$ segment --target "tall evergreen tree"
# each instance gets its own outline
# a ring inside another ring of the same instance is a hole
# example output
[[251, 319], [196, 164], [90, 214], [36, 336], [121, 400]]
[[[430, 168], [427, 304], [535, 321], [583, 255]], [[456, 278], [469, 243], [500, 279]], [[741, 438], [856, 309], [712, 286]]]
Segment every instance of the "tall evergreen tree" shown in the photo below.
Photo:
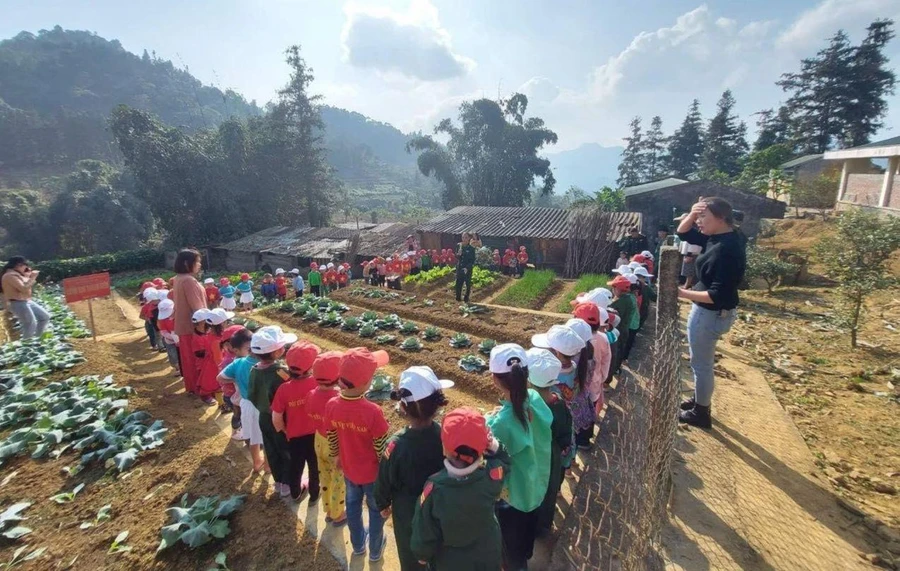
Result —
[[640, 117], [634, 117], [630, 123], [630, 136], [623, 138], [626, 143], [625, 148], [622, 153], [622, 159], [618, 167], [619, 177], [617, 181], [618, 188], [622, 188], [636, 185], [644, 182], [644, 178], [645, 168], [643, 162], [643, 138]]
[[709, 122], [704, 141], [704, 148], [700, 163], [701, 174], [704, 178], [714, 176], [719, 172], [731, 177], [735, 176], [741, 171], [740, 164], [741, 160], [748, 151], [748, 145], [746, 141], [746, 124], [732, 113], [735, 105], [735, 100], [730, 90], [726, 90], [717, 104], [717, 113]]
[[772, 109], [768, 109], [755, 113], [758, 117], [756, 124], [758, 128], [758, 135], [753, 147], [753, 151], [762, 151], [774, 145], [779, 145], [787, 143], [789, 139], [789, 131], [791, 118], [788, 110], [786, 106], [782, 105], [776, 114]]
[[882, 119], [887, 110], [886, 96], [894, 93], [896, 78], [894, 71], [888, 67], [888, 59], [883, 52], [886, 45], [894, 37], [893, 20], [877, 20], [867, 27], [868, 35], [856, 50], [851, 63], [850, 88], [852, 96], [846, 109], [844, 119], [845, 129], [842, 135], [843, 143], [850, 147], [868, 143], [871, 137], [883, 126]]
[[668, 151], [668, 170], [674, 177], [687, 178], [698, 172], [700, 156], [703, 150], [703, 130], [702, 117], [699, 110], [699, 100], [694, 99], [682, 124], [669, 140]]
[[666, 173], [666, 139], [662, 130], [662, 120], [660, 116], [654, 116], [651, 122], [651, 127], [646, 133], [643, 139], [642, 152], [642, 162], [645, 170], [643, 177], [644, 181], [653, 181], [662, 178]]
[[800, 72], [794, 73], [785, 73], [777, 84], [792, 94], [786, 103], [791, 117], [791, 128], [798, 151], [804, 153], [821, 153], [831, 148], [836, 141], [842, 138], [845, 131], [844, 117], [853, 97], [849, 87], [854, 51], [845, 32], [839, 31], [832, 38], [828, 46], [814, 57], [802, 59]]

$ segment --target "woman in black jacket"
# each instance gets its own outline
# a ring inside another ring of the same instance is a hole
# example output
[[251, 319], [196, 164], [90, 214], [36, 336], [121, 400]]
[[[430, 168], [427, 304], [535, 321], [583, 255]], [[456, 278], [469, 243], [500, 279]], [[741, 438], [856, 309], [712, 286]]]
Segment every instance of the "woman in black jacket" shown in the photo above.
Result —
[[746, 255], [743, 241], [734, 228], [733, 209], [725, 199], [714, 197], [702, 199], [692, 207], [690, 214], [682, 220], [678, 228], [679, 238], [692, 244], [700, 245], [705, 248], [695, 261], [696, 281], [692, 289], [679, 288], [679, 297], [694, 302], [687, 323], [687, 332], [695, 389], [695, 396], [681, 405], [680, 421], [701, 428], [712, 428], [710, 408], [714, 387], [714, 363], [716, 343], [720, 337], [729, 331], [736, 317], [736, 309], [739, 303], [738, 288], [743, 279], [746, 266]]

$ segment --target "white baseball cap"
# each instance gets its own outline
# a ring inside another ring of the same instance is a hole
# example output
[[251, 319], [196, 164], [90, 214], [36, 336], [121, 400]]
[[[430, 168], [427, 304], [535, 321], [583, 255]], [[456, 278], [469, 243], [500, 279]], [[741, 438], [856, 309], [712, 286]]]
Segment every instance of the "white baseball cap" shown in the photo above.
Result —
[[219, 325], [233, 318], [235, 314], [222, 308], [216, 308], [211, 310], [206, 320], [208, 324], [215, 325]]
[[206, 284], [213, 284], [215, 283], [213, 279], [214, 278], [206, 278], [203, 283]]
[[628, 264], [628, 267], [630, 267], [632, 271], [631, 273], [638, 268], [642, 267], [642, 264], [638, 262], [634, 261], [633, 261]]
[[426, 398], [439, 391], [454, 387], [454, 382], [444, 379], [439, 379], [430, 367], [424, 366], [414, 366], [408, 368], [401, 373], [398, 388], [408, 390], [411, 394], [408, 396], [401, 398], [401, 401], [408, 404]]
[[276, 326], [267, 326], [259, 329], [252, 335], [251, 342], [251, 352], [255, 354], [264, 354], [271, 353], [284, 347], [285, 345], [296, 342], [298, 338], [295, 334], [288, 333], [284, 333], [280, 327]]
[[277, 268], [275, 271], [275, 275], [280, 275], [285, 273], [285, 270], [282, 268]]
[[653, 255], [650, 251], [646, 250], [645, 250], [641, 252], [641, 255], [651, 260], [655, 259], [654, 258]]
[[292, 274], [299, 274], [300, 272], [301, 271], [297, 268], [293, 268], [291, 271]]
[[194, 323], [205, 322], [209, 316], [211, 312], [207, 309], [202, 308], [195, 311], [192, 316], [192, 322]]
[[328, 263], [326, 267], [330, 269], [333, 268], [334, 268], [334, 264], [332, 263]]
[[606, 288], [599, 287], [588, 292], [579, 294], [575, 299], [576, 303], [585, 303], [592, 302], [602, 309], [608, 307], [613, 297], [612, 292]]
[[570, 318], [564, 325], [575, 331], [579, 336], [586, 343], [590, 341], [593, 335], [590, 325], [582, 319], [578, 318]]
[[491, 351], [489, 362], [489, 369], [491, 373], [501, 374], [510, 372], [514, 364], [519, 363], [522, 367], [527, 367], [527, 356], [525, 350], [519, 345], [512, 343], [506, 343], [495, 346]]
[[157, 294], [156, 299], [160, 301], [162, 301], [168, 299], [169, 294], [169, 290], [167, 289], [159, 289], [158, 291], [157, 289]]
[[545, 349], [537, 348], [531, 348], [526, 351], [529, 374], [529, 383], [537, 387], [544, 388], [556, 384], [562, 365], [558, 358], [549, 351]]
[[160, 319], [167, 319], [173, 315], [174, 311], [174, 301], [167, 299], [160, 301], [158, 308], [159, 312], [158, 317]]
[[531, 340], [533, 346], [540, 348], [553, 349], [564, 355], [571, 357], [577, 355], [585, 346], [585, 342], [577, 332], [568, 326], [562, 325], [554, 325], [546, 333], [534, 335]]
[[638, 283], [638, 276], [635, 274], [626, 274], [628, 275], [624, 275], [624, 276], [632, 285]]
[[639, 276], [647, 277], [648, 278], [652, 278], [654, 274], [650, 274], [648, 270], [643, 267], [642, 267], [635, 269], [634, 274], [634, 275]]
[[145, 301], [149, 301], [158, 299], [158, 290], [153, 287], [147, 287], [142, 293], [143, 298]]
[[617, 268], [612, 270], [612, 273], [616, 273], [618, 274], [625, 275], [629, 274], [633, 272], [633, 268], [629, 265], [622, 265]]

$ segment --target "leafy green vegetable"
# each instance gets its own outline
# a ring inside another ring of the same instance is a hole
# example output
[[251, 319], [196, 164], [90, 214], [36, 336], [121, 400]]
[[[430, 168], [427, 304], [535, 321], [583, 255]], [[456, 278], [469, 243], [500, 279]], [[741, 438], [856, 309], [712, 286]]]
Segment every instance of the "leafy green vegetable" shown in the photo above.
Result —
[[483, 306], [471, 304], [465, 304], [459, 306], [459, 311], [465, 318], [473, 314], [479, 314], [487, 312], [487, 308]]
[[80, 529], [86, 529], [100, 525], [101, 523], [110, 519], [111, 517], [111, 504], [106, 504], [99, 509], [98, 512], [93, 521], [84, 522], [80, 525]]
[[69, 503], [73, 501], [78, 493], [85, 487], [85, 483], [81, 483], [76, 486], [71, 492], [64, 492], [50, 497], [50, 499], [54, 501], [59, 504]]
[[314, 308], [308, 308], [301, 318], [305, 321], [318, 321], [320, 316], [319, 312]]
[[379, 336], [375, 337], [375, 342], [378, 344], [388, 344], [396, 342], [396, 336], [389, 334], [379, 335]]
[[376, 319], [374, 322], [375, 326], [383, 330], [390, 330], [398, 328], [401, 324], [401, 320], [397, 314], [390, 314], [381, 319]]
[[400, 344], [400, 348], [406, 351], [420, 351], [423, 347], [420, 341], [415, 337], [408, 337]]
[[114, 540], [108, 550], [108, 554], [112, 554], [131, 551], [132, 547], [124, 544], [124, 542], [127, 538], [130, 532], [126, 530], [119, 533]]
[[419, 329], [415, 323], [410, 321], [406, 321], [400, 326], [399, 330], [402, 334], [409, 335], [416, 333]]
[[196, 548], [209, 542], [213, 539], [223, 539], [230, 531], [229, 523], [226, 518], [242, 506], [245, 495], [233, 496], [221, 501], [218, 496], [207, 496], [198, 498], [192, 505], [188, 506], [188, 495], [184, 494], [178, 506], [167, 509], [170, 523], [161, 528], [161, 542], [156, 552], [158, 552], [172, 546], [180, 540], [191, 548]]
[[374, 324], [370, 323], [366, 323], [366, 324], [362, 326], [359, 330], [359, 336], [365, 338], [370, 338], [375, 336], [377, 332], [377, 328]]
[[463, 333], [457, 333], [450, 339], [450, 346], [457, 348], [465, 348], [470, 346], [472, 342], [470, 338], [467, 334]]
[[478, 345], [478, 349], [481, 354], [489, 355], [491, 351], [497, 344], [495, 340], [489, 339], [485, 339]]
[[45, 547], [38, 548], [23, 556], [23, 555], [29, 546], [25, 545], [17, 549], [13, 554], [12, 558], [7, 563], [0, 563], [0, 567], [7, 569], [10, 569], [18, 566], [25, 562], [33, 560], [43, 555], [46, 550]]
[[211, 567], [206, 571], [231, 571], [227, 564], [227, 557], [225, 552], [219, 552], [214, 559], [215, 567]]
[[365, 322], [373, 322], [379, 319], [378, 314], [373, 311], [366, 311], [361, 315], [360, 319]]
[[357, 317], [349, 317], [344, 319], [342, 324], [341, 329], [349, 331], [355, 331], [359, 330], [362, 326], [362, 321]]
[[26, 502], [21, 502], [12, 505], [4, 510], [0, 515], [0, 534], [7, 539], [15, 540], [32, 532], [30, 528], [15, 525], [26, 518], [20, 514], [33, 504]]
[[462, 369], [469, 372], [481, 372], [487, 368], [486, 362], [481, 358], [473, 354], [468, 354], [461, 358], [458, 363], [458, 366]]
[[423, 335], [424, 339], [428, 341], [435, 341], [441, 338], [440, 330], [437, 327], [429, 326], [424, 329]]
[[339, 313], [335, 311], [330, 312], [326, 313], [319, 319], [319, 325], [323, 327], [335, 327], [341, 325], [342, 319]]

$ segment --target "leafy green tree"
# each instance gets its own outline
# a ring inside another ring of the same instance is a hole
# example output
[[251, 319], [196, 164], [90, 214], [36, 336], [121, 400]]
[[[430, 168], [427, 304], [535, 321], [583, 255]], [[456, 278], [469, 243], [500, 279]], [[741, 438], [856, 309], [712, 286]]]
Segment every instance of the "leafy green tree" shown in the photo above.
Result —
[[644, 162], [643, 145], [643, 138], [640, 117], [634, 117], [629, 125], [630, 129], [630, 135], [622, 139], [627, 143], [622, 153], [622, 159], [618, 168], [619, 176], [617, 182], [617, 187], [622, 188], [629, 187], [643, 183], [646, 170]]
[[827, 275], [839, 283], [839, 294], [836, 299], [836, 323], [850, 332], [850, 346], [856, 349], [861, 321], [866, 312], [865, 301], [872, 293], [892, 286], [894, 282], [887, 267], [891, 255], [900, 248], [900, 218], [888, 216], [883, 218], [856, 208], [842, 212], [837, 224], [837, 233], [822, 239], [815, 250], [821, 262], [827, 269]]
[[667, 169], [673, 176], [686, 179], [695, 175], [699, 169], [699, 164], [703, 149], [703, 143], [704, 131], [702, 119], [699, 109], [699, 100], [694, 99], [684, 120], [681, 125], [669, 139], [668, 152], [668, 162]]
[[747, 248], [746, 255], [746, 279], [751, 280], [759, 278], [766, 283], [768, 292], [771, 294], [776, 286], [781, 284], [783, 279], [797, 270], [796, 265], [790, 263], [779, 259], [774, 252], [753, 245]]
[[831, 170], [811, 179], [803, 179], [794, 181], [791, 185], [790, 190], [791, 205], [799, 211], [800, 207], [818, 209], [825, 218], [828, 212], [834, 207], [840, 174], [837, 170]]
[[779, 144], [770, 146], [762, 150], [752, 152], [743, 160], [743, 168], [738, 178], [733, 181], [734, 185], [749, 192], [765, 196], [769, 190], [773, 175], [773, 171], [779, 169], [780, 165], [792, 158], [792, 153], [786, 144]]
[[867, 27], [867, 36], [856, 49], [851, 62], [850, 88], [852, 95], [844, 114], [844, 131], [842, 138], [849, 147], [861, 145], [869, 142], [871, 137], [883, 127], [883, 118], [887, 111], [887, 96], [895, 93], [896, 75], [884, 53], [885, 47], [895, 37], [892, 20], [877, 20]]
[[67, 177], [65, 191], [56, 197], [49, 209], [49, 222], [56, 236], [56, 248], [54, 254], [63, 257], [81, 257], [123, 250], [135, 249], [144, 246], [154, 231], [154, 223], [152, 215], [146, 204], [129, 192], [130, 178], [101, 161], [87, 160], [77, 163], [76, 170]]
[[753, 152], [763, 151], [774, 145], [784, 145], [790, 141], [790, 135], [789, 131], [791, 118], [788, 109], [784, 106], [780, 106], [776, 114], [771, 108], [756, 113], [757, 117], [758, 136], [753, 146]]
[[496, 101], [483, 99], [463, 103], [459, 109], [459, 124], [454, 124], [450, 118], [442, 119], [434, 129], [434, 133], [446, 136], [449, 140], [445, 146], [426, 134], [411, 139], [407, 146], [408, 151], [419, 151], [418, 168], [425, 176], [434, 177], [443, 184], [442, 203], [445, 208], [466, 204], [485, 206], [520, 206], [530, 199], [529, 191], [536, 177], [543, 180], [542, 193], [550, 194], [556, 182], [548, 160], [537, 155], [545, 145], [557, 143], [557, 135], [545, 126], [542, 119], [535, 117], [525, 119], [528, 102], [526, 95], [515, 93], [509, 99]]
[[666, 156], [666, 138], [663, 133], [662, 128], [662, 120], [660, 116], [654, 116], [651, 121], [651, 127], [644, 135], [642, 143], [642, 161], [645, 171], [642, 178], [647, 182], [657, 180], [663, 177], [667, 172], [666, 167], [668, 160]]
[[736, 102], [730, 90], [725, 90], [717, 105], [717, 113], [709, 122], [704, 140], [704, 148], [700, 163], [701, 178], [707, 178], [712, 173], [717, 171], [722, 172], [732, 178], [740, 172], [741, 161], [748, 149], [748, 145], [746, 141], [746, 126], [733, 112]]
[[5, 256], [22, 255], [35, 260], [40, 260], [52, 257], [54, 250], [55, 235], [48, 219], [48, 205], [39, 191], [25, 190], [0, 189], [0, 227], [5, 235], [2, 239], [3, 246], [0, 251]]
[[570, 190], [576, 191], [567, 202], [569, 208], [578, 208], [586, 206], [593, 206], [607, 212], [625, 211], [625, 196], [622, 190], [612, 188], [608, 186], [602, 187], [599, 191], [595, 191], [593, 196], [589, 196], [581, 189], [573, 186]]

